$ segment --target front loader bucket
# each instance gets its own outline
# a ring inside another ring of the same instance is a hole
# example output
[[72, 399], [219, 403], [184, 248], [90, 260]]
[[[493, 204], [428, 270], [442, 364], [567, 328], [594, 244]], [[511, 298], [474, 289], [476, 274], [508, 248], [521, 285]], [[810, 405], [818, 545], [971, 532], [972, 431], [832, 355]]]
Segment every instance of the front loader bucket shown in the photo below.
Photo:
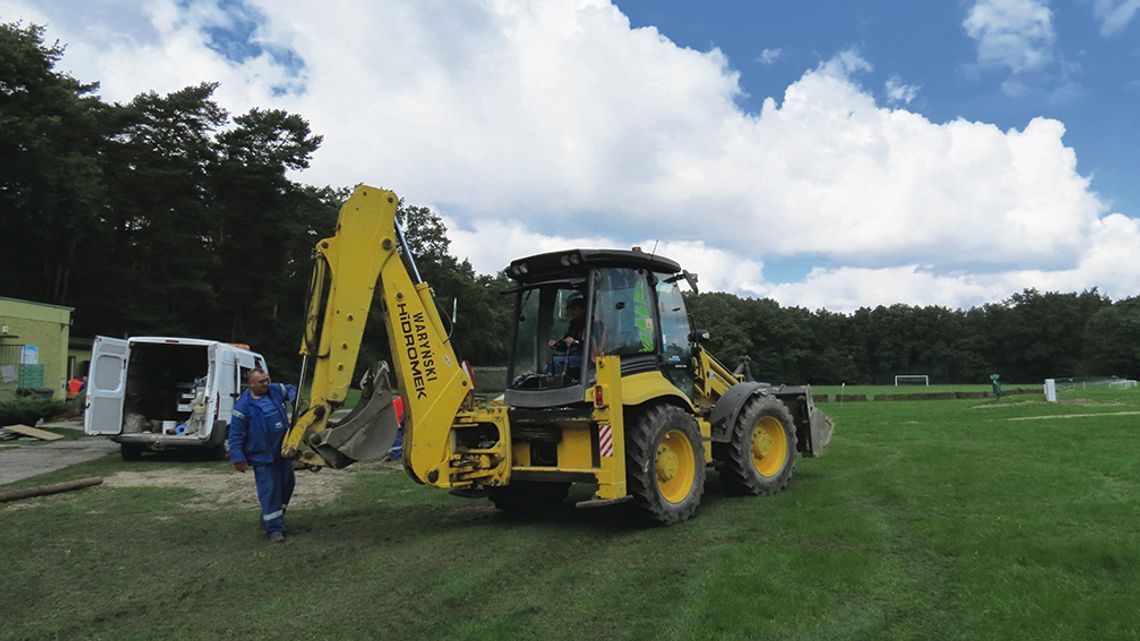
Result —
[[810, 413], [810, 428], [812, 436], [813, 449], [817, 450], [812, 452], [811, 456], [817, 456], [822, 455], [823, 451], [830, 442], [834, 428], [834, 424], [831, 418], [827, 416], [821, 411], [813, 406]]
[[359, 401], [349, 415], [340, 421], [309, 437], [308, 444], [334, 468], [342, 468], [354, 462], [380, 459], [389, 451], [397, 435], [399, 424], [392, 404], [397, 395], [390, 388], [387, 363], [379, 362], [369, 369], [361, 383], [362, 393]]
[[769, 389], [770, 394], [777, 397], [786, 406], [793, 416], [797, 435], [797, 450], [806, 457], [820, 457], [831, 439], [834, 426], [833, 421], [815, 406], [812, 398], [810, 386], [782, 386]]

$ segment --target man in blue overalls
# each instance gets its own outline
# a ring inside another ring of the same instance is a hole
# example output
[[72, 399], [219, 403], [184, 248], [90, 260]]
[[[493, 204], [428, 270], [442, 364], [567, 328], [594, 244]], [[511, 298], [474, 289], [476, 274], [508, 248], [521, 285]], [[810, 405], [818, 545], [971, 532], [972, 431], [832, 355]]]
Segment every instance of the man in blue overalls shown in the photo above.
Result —
[[249, 372], [247, 378], [248, 387], [234, 403], [228, 435], [228, 441], [231, 460], [236, 470], [244, 473], [249, 465], [253, 467], [257, 492], [261, 507], [261, 524], [270, 542], [283, 542], [285, 531], [283, 517], [294, 489], [295, 480], [292, 460], [281, 457], [282, 442], [289, 425], [285, 403], [296, 399], [296, 389], [293, 385], [271, 384], [269, 374], [257, 367]]

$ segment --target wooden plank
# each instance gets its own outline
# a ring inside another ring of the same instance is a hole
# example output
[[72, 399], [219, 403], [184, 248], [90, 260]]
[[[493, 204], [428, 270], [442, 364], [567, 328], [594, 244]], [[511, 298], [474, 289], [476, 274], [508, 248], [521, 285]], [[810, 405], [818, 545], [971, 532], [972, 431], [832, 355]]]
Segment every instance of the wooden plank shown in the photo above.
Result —
[[64, 436], [47, 431], [24, 425], [10, 425], [2, 427], [3, 429], [41, 440], [50, 441], [59, 440], [65, 438]]
[[31, 497], [42, 496], [76, 490], [101, 484], [104, 480], [100, 477], [87, 477], [71, 481], [4, 492], [0, 492], [0, 503], [4, 503]]

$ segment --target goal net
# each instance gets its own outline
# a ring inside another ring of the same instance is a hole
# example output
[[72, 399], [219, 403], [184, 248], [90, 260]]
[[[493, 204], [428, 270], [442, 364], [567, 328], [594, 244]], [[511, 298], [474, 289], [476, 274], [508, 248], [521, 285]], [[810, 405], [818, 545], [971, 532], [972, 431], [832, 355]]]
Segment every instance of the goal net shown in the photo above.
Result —
[[918, 385], [929, 386], [929, 379], [928, 375], [896, 375], [894, 378], [894, 386], [909, 385]]
[[[1096, 398], [1102, 397], [1115, 398], [1111, 392], [1137, 389], [1138, 384], [1136, 380], [1114, 376], [1092, 376], [1088, 377], [1059, 377], [1047, 380], [1054, 380], [1055, 398], [1061, 399]], [[1046, 383], [1045, 394], [1048, 401], [1049, 396], [1048, 383]]]

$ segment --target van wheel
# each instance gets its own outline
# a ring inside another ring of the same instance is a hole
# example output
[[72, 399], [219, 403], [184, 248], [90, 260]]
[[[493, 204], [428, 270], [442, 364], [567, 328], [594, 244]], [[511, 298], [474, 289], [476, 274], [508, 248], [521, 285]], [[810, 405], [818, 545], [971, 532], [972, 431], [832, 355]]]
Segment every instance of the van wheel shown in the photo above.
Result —
[[121, 458], [125, 461], [137, 461], [141, 459], [144, 450], [141, 446], [132, 444], [121, 444], [120, 450], [121, 454]]
[[209, 457], [220, 460], [227, 460], [229, 456], [227, 441], [228, 437], [228, 424], [226, 421], [218, 420], [214, 424], [210, 438], [214, 439], [220, 431], [221, 436], [218, 440], [218, 444], [210, 449]]

